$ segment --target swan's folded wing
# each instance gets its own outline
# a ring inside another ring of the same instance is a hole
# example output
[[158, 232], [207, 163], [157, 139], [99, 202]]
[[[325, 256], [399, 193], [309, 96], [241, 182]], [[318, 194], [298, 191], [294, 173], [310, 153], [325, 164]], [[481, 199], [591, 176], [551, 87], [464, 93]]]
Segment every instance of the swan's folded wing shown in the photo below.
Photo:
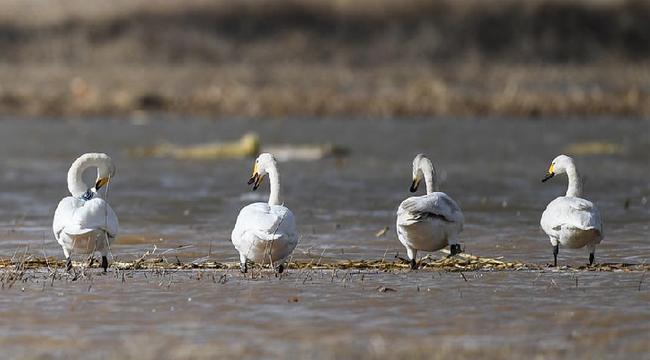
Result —
[[70, 197], [67, 197], [61, 201], [55, 212], [53, 227], [54, 232], [58, 238], [62, 230], [69, 234], [74, 235], [84, 234], [99, 229], [106, 231], [110, 237], [116, 237], [119, 230], [119, 223], [116, 214], [107, 202], [100, 198], [96, 198], [86, 201]]
[[73, 197], [66, 197], [60, 201], [55, 211], [52, 228], [53, 228], [53, 233], [58, 240], [61, 232], [71, 220], [76, 208], [80, 207], [83, 201], [84, 200], [77, 199]]
[[593, 203], [585, 199], [573, 197], [558, 197], [548, 205], [542, 216], [541, 225], [544, 230], [551, 229], [557, 230], [564, 225], [569, 225], [584, 230], [588, 230], [595, 229], [602, 232], [602, 223], [600, 213]]
[[273, 240], [278, 238], [286, 232], [295, 232], [295, 223], [293, 215], [290, 210], [285, 207], [275, 206], [272, 207], [265, 203], [253, 203], [243, 208], [240, 212], [233, 232], [242, 236], [246, 233], [250, 233], [263, 240]]
[[434, 193], [422, 196], [408, 198], [401, 203], [398, 212], [398, 217], [408, 217], [414, 220], [422, 219], [428, 217], [439, 217], [449, 222], [464, 223], [464, 217], [460, 208], [454, 200], [443, 192], [434, 192]]

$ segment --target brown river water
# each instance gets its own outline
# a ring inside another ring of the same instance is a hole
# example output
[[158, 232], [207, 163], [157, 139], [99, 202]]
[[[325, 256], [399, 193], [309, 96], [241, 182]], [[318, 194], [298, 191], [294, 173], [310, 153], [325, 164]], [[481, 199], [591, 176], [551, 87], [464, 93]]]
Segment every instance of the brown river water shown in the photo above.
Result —
[[[384, 120], [341, 120], [321, 119], [212, 121], [156, 119], [147, 122], [120, 120], [72, 121], [7, 119], [0, 121], [0, 258], [26, 253], [64, 258], [51, 233], [51, 220], [58, 201], [67, 194], [66, 175], [70, 163], [83, 152], [102, 151], [112, 155], [118, 171], [110, 186], [109, 200], [120, 219], [121, 235], [111, 249], [114, 260], [132, 260], [151, 250], [185, 262], [202, 258], [228, 263], [239, 259], [229, 237], [239, 209], [251, 201], [264, 200], [268, 185], [253, 193], [247, 183], [253, 159], [195, 161], [130, 157], [127, 149], [164, 143], [189, 144], [236, 139], [250, 130], [259, 133], [263, 144], [335, 143], [351, 150], [348, 158], [280, 162], [285, 204], [294, 211], [301, 236], [295, 258], [305, 258], [312, 253], [331, 260], [392, 258], [405, 255], [393, 229], [398, 202], [410, 195], [411, 163], [416, 152], [427, 153], [437, 167], [442, 181], [441, 188], [459, 202], [467, 221], [461, 240], [466, 253], [544, 265], [552, 260], [551, 244], [538, 226], [545, 204], [566, 191], [566, 178], [557, 177], [542, 185], [540, 181], [553, 157], [574, 148], [576, 163], [585, 180], [584, 196], [598, 205], [604, 220], [605, 238], [596, 251], [596, 263], [641, 263], [650, 261], [650, 119], [537, 120], [497, 119]], [[30, 271], [21, 281], [11, 284], [0, 278], [0, 345], [3, 357], [168, 358], [407, 358], [523, 357], [552, 358], [650, 358], [650, 277], [641, 272], [596, 272], [563, 270], [450, 273], [445, 272], [290, 270], [280, 278], [266, 272], [253, 278], [232, 270], [91, 272], [75, 280], [66, 276], [48, 277], [48, 269]], [[560, 249], [559, 264], [577, 266], [587, 263], [587, 250]], [[374, 236], [384, 226], [391, 227], [384, 236]]]

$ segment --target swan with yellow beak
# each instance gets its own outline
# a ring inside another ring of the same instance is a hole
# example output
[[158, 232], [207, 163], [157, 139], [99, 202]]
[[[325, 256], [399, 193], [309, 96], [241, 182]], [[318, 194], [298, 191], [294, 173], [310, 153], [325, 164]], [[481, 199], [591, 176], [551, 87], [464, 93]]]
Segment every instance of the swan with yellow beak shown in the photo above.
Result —
[[557, 258], [560, 245], [574, 249], [586, 247], [589, 254], [589, 264], [593, 265], [596, 246], [602, 241], [603, 237], [602, 221], [599, 211], [593, 203], [581, 197], [582, 193], [582, 181], [572, 158], [565, 155], [559, 155], [552, 162], [542, 182], [546, 182], [558, 174], [566, 174], [568, 178], [568, 185], [566, 194], [555, 199], [548, 204], [542, 215], [540, 222], [541, 227], [548, 236], [553, 247], [554, 266], [557, 266]]
[[[110, 157], [102, 153], [86, 153], [75, 160], [69, 169], [67, 177], [68, 186], [71, 196], [66, 197], [61, 200], [55, 212], [53, 222], [53, 232], [58, 243], [62, 246], [67, 262], [68, 271], [72, 266], [72, 254], [93, 254], [100, 251], [102, 258], [101, 266], [106, 272], [108, 265], [107, 255], [110, 249], [110, 245], [118, 234], [119, 226], [117, 216], [100, 192], [101, 189], [105, 189], [115, 174], [115, 167]], [[90, 168], [97, 168], [97, 178], [91, 187], [84, 182], [82, 176], [84, 171]]]
[[258, 189], [267, 174], [269, 178], [270, 188], [269, 199], [267, 203], [260, 202], [247, 205], [240, 212], [237, 218], [236, 223], [231, 235], [231, 239], [240, 256], [241, 271], [246, 274], [249, 262], [254, 262], [262, 265], [269, 264], [281, 273], [284, 268], [284, 263], [292, 253], [298, 242], [298, 235], [296, 228], [294, 215], [283, 203], [281, 193], [280, 176], [275, 158], [270, 153], [262, 153], [255, 161], [252, 176], [248, 181], [248, 185], [253, 185], [253, 191]]

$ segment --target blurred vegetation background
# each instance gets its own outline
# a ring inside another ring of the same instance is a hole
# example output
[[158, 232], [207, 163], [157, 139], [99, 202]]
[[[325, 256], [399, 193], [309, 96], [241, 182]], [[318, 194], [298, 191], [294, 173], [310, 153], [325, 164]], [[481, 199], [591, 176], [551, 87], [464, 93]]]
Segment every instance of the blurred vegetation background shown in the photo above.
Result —
[[0, 1], [0, 116], [127, 116], [157, 112], [213, 117], [335, 116], [340, 117], [483, 116], [650, 116], [650, 0], [364, 0], [117, 0], [108, 2], [75, 0], [26, 1], [5, 0]]

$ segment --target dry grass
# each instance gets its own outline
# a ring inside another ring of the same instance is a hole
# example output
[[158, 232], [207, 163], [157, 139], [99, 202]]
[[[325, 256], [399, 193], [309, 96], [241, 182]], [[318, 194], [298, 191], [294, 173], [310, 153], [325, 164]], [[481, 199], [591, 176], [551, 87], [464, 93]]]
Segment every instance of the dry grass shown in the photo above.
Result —
[[[523, 262], [474, 256], [470, 254], [463, 253], [456, 256], [437, 259], [426, 257], [419, 261], [419, 271], [469, 272], [478, 271], [512, 271], [535, 270], [553, 270], [545, 265], [523, 263]], [[389, 260], [383, 259], [340, 260], [319, 258], [309, 260], [291, 261], [288, 265], [288, 269], [302, 271], [325, 270], [395, 271], [409, 271], [409, 264], [407, 260], [399, 258]], [[239, 270], [239, 263], [229, 262], [202, 261], [198, 262], [182, 262], [176, 257], [168, 258], [148, 252], [137, 259], [132, 261], [113, 261], [109, 267], [118, 270], [212, 270], [216, 269], [231, 270]], [[45, 258], [30, 255], [19, 258], [0, 259], [0, 270], [4, 270], [2, 280], [11, 280], [23, 278], [26, 270], [49, 269], [65, 269], [65, 261], [51, 257]], [[603, 263], [590, 266], [580, 266], [576, 267], [566, 266], [557, 269], [563, 271], [584, 271], [629, 272], [650, 271], [650, 264]], [[75, 268], [99, 268], [98, 262], [74, 262]], [[6, 274], [15, 274], [10, 276]]]
[[215, 117], [251, 117], [322, 116], [345, 117], [492, 116], [650, 116], [650, 5], [643, 1], [605, 0], [502, 0], [495, 3], [476, 0], [341, 1], [327, 0], [161, 1], [123, 1], [107, 4], [74, 0], [36, 3], [19, 1], [0, 2], [0, 115], [47, 116], [139, 116], [149, 111]]
[[287, 116], [382, 117], [454, 116], [590, 116], [607, 115], [640, 117], [650, 115], [650, 67], [644, 64], [630, 65], [623, 68], [617, 65], [553, 66], [522, 65], [518, 66], [471, 64], [430, 66], [425, 64], [401, 65], [363, 69], [295, 64], [269, 66], [263, 69], [247, 66], [106, 66], [100, 71], [93, 67], [37, 66], [0, 66], [0, 114], [16, 114], [30, 116], [140, 116], [152, 111], [213, 117], [283, 117]]

